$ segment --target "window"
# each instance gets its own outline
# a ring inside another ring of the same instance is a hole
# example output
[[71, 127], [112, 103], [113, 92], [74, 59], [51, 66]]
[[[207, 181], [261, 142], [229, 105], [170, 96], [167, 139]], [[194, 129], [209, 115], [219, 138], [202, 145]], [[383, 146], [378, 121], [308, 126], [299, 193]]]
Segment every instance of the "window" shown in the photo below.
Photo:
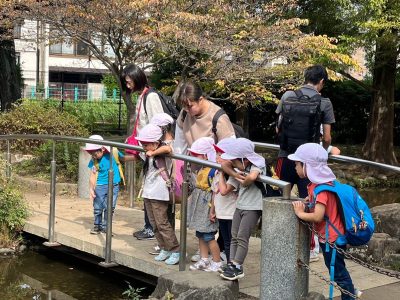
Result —
[[88, 55], [89, 53], [89, 52], [87, 44], [84, 43], [80, 41], [79, 40], [76, 44], [76, 55]]
[[21, 21], [16, 23], [13, 29], [13, 35], [15, 39], [19, 39], [21, 38], [21, 34], [22, 30], [23, 21]]

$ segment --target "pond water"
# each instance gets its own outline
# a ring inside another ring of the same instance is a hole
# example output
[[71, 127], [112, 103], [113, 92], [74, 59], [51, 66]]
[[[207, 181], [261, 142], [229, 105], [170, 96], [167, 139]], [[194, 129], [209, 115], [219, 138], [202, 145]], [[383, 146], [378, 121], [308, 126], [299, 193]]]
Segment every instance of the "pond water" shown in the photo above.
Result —
[[41, 300], [60, 299], [64, 300], [81, 299], [90, 300], [111, 299], [124, 299], [122, 293], [128, 289], [127, 281], [137, 288], [144, 287], [144, 290], [140, 293], [143, 297], [151, 294], [153, 288], [147, 285], [115, 273], [96, 265], [95, 266], [84, 263], [78, 259], [67, 256], [50, 249], [42, 249], [39, 251], [34, 251], [30, 250], [23, 254], [12, 258], [8, 258], [0, 257], [0, 299], [19, 299], [23, 300], [28, 299]]

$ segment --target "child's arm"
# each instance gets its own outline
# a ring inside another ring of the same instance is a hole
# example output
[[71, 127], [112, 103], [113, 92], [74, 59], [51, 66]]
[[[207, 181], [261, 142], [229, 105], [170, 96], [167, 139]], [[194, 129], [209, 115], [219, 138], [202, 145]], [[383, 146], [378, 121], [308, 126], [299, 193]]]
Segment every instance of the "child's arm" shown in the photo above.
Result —
[[246, 175], [245, 174], [244, 179], [241, 179], [237, 178], [237, 179], [242, 185], [243, 186], [248, 186], [254, 183], [257, 179], [260, 173], [261, 172], [257, 171], [254, 170], [252, 171]]
[[233, 177], [237, 177], [238, 173], [234, 171], [231, 161], [225, 161], [221, 164], [222, 170], [223, 172], [228, 175]]
[[325, 213], [325, 205], [322, 204], [317, 202], [315, 206], [314, 212], [309, 213], [305, 211], [305, 205], [303, 201], [295, 201], [291, 204], [293, 204], [294, 211], [297, 216], [301, 219], [308, 222], [313, 222], [317, 223], [322, 221], [324, 217]]
[[89, 185], [89, 199], [93, 201], [96, 196], [95, 194], [96, 178], [96, 173], [92, 170], [90, 170]]
[[214, 201], [214, 192], [212, 195], [211, 202], [211, 206], [209, 214], [209, 218], [212, 223], [214, 223], [216, 220], [215, 208]]
[[153, 156], [163, 155], [167, 154], [167, 155], [172, 153], [172, 147], [169, 145], [164, 145], [162, 146], [161, 146], [155, 150], [154, 151], [150, 150], [146, 152], [146, 156], [150, 157]]
[[231, 192], [235, 190], [235, 187], [231, 185], [226, 182], [225, 177], [223, 172], [221, 172], [220, 177], [220, 179], [218, 183], [218, 187], [219, 191], [222, 196], [225, 196]]

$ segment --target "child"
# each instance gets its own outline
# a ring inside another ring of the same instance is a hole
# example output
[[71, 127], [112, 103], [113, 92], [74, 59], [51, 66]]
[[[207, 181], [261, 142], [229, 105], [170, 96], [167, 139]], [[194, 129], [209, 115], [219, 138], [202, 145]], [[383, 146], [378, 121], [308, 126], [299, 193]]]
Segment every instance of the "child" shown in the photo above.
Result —
[[235, 171], [233, 174], [240, 183], [237, 203], [232, 222], [232, 237], [230, 249], [230, 261], [226, 267], [222, 269], [221, 277], [228, 280], [235, 280], [244, 277], [243, 264], [248, 251], [248, 245], [251, 233], [257, 224], [262, 212], [262, 193], [259, 187], [256, 186], [255, 182], [258, 176], [266, 173], [265, 163], [265, 159], [254, 152], [254, 145], [250, 140], [243, 138], [238, 138], [233, 141], [231, 146], [225, 149], [225, 153], [221, 155], [222, 159], [230, 161], [230, 164], [224, 163], [223, 168], [229, 175], [232, 171], [232, 166]]
[[[93, 234], [105, 233], [107, 224], [107, 210], [108, 188], [108, 174], [110, 166], [110, 147], [89, 143], [87, 143], [85, 149], [92, 157], [88, 165], [90, 170], [89, 187], [89, 194], [90, 200], [93, 200], [94, 214], [94, 226], [90, 233]], [[113, 199], [112, 210], [114, 213], [119, 190], [119, 184], [123, 175], [123, 173], [119, 163], [119, 159], [124, 157], [122, 153], [118, 151], [118, 162], [114, 155], [112, 162], [114, 175], [113, 182]], [[89, 139], [98, 140], [104, 140], [100, 135], [93, 135], [89, 137]], [[104, 223], [103, 220], [103, 214], [104, 216]]]
[[[330, 184], [336, 177], [327, 165], [328, 153], [323, 147], [315, 143], [309, 143], [299, 146], [295, 153], [288, 156], [289, 159], [295, 162], [295, 169], [300, 178], [308, 178], [311, 182], [308, 187], [308, 196], [311, 203], [316, 203], [314, 207], [310, 209], [310, 213], [305, 211], [305, 205], [303, 201], [293, 201], [294, 213], [301, 219], [308, 222], [313, 222], [315, 229], [322, 238], [319, 238], [319, 242], [323, 255], [326, 267], [330, 270], [330, 266], [332, 253], [332, 249], [327, 252], [324, 238], [326, 234], [324, 216], [327, 216], [340, 233], [344, 234], [344, 225], [338, 208], [336, 195], [328, 191], [320, 192], [314, 202], [313, 196], [314, 188], [320, 184]], [[337, 252], [334, 267], [334, 281], [342, 288], [355, 295], [355, 292], [352, 280], [346, 268], [343, 254]], [[329, 242], [336, 243], [338, 248], [346, 249], [346, 245], [338, 242], [338, 233], [334, 230], [332, 226], [329, 226]], [[354, 298], [342, 293], [342, 299], [352, 299]]]
[[[217, 242], [215, 239], [215, 235], [218, 229], [218, 222], [210, 216], [210, 212], [212, 197], [211, 185], [215, 170], [208, 167], [202, 167], [197, 171], [196, 184], [188, 202], [188, 228], [196, 230], [196, 236], [199, 240], [200, 255], [201, 259], [194, 264], [190, 266], [190, 270], [200, 270], [217, 272], [221, 265], [220, 250]], [[207, 160], [215, 162], [216, 158], [216, 154], [213, 146], [214, 140], [209, 137], [202, 137], [195, 141], [188, 150], [191, 155], [200, 159]], [[209, 250], [212, 256], [212, 260], [210, 263], [208, 256]]]
[[156, 261], [165, 261], [166, 264], [173, 265], [179, 263], [179, 244], [174, 231], [168, 219], [167, 212], [170, 198], [167, 183], [162, 177], [168, 175], [166, 170], [159, 169], [157, 161], [163, 159], [168, 160], [168, 158], [159, 157], [159, 155], [170, 153], [172, 150], [170, 146], [165, 147], [161, 140], [163, 136], [161, 128], [153, 124], [149, 124], [143, 127], [136, 138], [142, 145], [146, 153], [145, 162], [143, 168], [144, 182], [142, 195], [144, 199], [144, 203], [148, 214], [149, 220], [154, 230], [154, 234], [161, 249], [160, 253], [155, 258]]
[[[237, 194], [237, 190], [239, 186], [239, 182], [234, 178], [229, 176], [222, 171], [217, 171], [212, 184], [213, 196], [212, 216], [214, 215], [214, 211], [219, 225], [219, 233], [222, 237], [226, 257], [226, 261], [230, 261], [230, 249], [231, 237], [232, 219], [236, 206]], [[230, 148], [235, 139], [233, 138], [227, 138], [222, 140], [217, 145], [213, 145], [217, 155], [217, 163], [223, 164], [224, 160], [220, 156]]]
[[225, 149], [225, 153], [221, 155], [221, 158], [229, 161], [222, 164], [224, 171], [234, 176], [239, 183], [239, 193], [232, 222], [232, 237], [230, 251], [230, 261], [227, 266], [221, 269], [222, 272], [221, 277], [228, 280], [234, 280], [244, 277], [243, 268], [243, 263], [246, 257], [251, 233], [260, 218], [262, 210], [262, 192], [254, 183], [260, 174], [265, 174], [265, 161], [263, 157], [254, 152], [254, 144], [250, 140], [243, 138], [238, 138], [233, 141], [231, 146]]

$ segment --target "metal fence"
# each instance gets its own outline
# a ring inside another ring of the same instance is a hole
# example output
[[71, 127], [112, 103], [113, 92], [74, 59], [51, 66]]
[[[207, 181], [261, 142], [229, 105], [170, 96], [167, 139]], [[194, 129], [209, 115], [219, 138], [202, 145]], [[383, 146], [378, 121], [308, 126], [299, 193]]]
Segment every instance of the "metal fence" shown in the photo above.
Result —
[[[6, 175], [9, 179], [11, 175], [11, 162], [10, 141], [17, 139], [48, 140], [53, 141], [53, 152], [51, 164], [51, 178], [48, 241], [44, 244], [50, 246], [58, 245], [54, 238], [55, 216], [55, 210], [56, 200], [55, 196], [56, 176], [56, 171], [55, 146], [57, 142], [66, 142], [89, 143], [93, 141], [86, 138], [49, 135], [32, 135], [17, 134], [13, 135], [0, 135], [0, 140], [5, 140], [7, 143], [7, 160]], [[187, 171], [184, 178], [182, 190], [181, 213], [180, 240], [180, 253], [179, 270], [183, 272], [186, 268], [187, 210], [187, 203], [189, 188], [189, 175]], [[360, 159], [338, 155], [329, 157], [332, 159], [343, 162], [358, 163], [396, 172], [400, 174], [400, 167], [392, 166]], [[116, 265], [111, 260], [112, 232], [112, 209], [107, 209], [108, 219], [106, 231], [105, 260], [101, 264], [105, 266], [112, 266]], [[260, 176], [257, 180], [272, 185], [277, 186], [282, 189], [282, 196], [277, 200], [290, 200], [291, 184], [287, 182], [279, 180], [266, 176]], [[218, 169], [222, 169], [219, 164], [184, 155], [172, 154], [172, 158], [184, 161], [185, 165], [184, 169], [188, 170], [188, 164], [191, 163]], [[133, 146], [122, 143], [109, 141], [97, 141], [96, 143], [111, 147], [111, 153], [113, 147], [117, 147], [121, 149], [129, 149], [144, 152], [143, 148], [138, 146]], [[371, 266], [363, 262], [361, 264], [368, 267], [373, 270], [393, 277], [400, 278], [400, 272], [388, 272], [375, 266]], [[109, 178], [108, 207], [112, 207], [112, 189], [113, 169], [110, 163]], [[260, 143], [255, 143], [257, 149], [262, 150], [275, 150], [279, 149], [279, 145]], [[300, 272], [305, 269], [312, 272], [308, 265], [302, 260], [298, 258], [298, 264], [299, 268], [290, 265], [289, 268], [296, 268], [294, 272]], [[275, 287], [270, 287], [261, 280], [261, 291], [273, 291]], [[261, 273], [262, 278], [267, 274], [264, 259], [262, 256]], [[269, 246], [264, 241], [265, 238], [263, 234], [262, 245], [262, 249]], [[309, 226], [307, 224], [296, 219], [305, 229]], [[331, 287], [336, 285], [331, 281], [325, 280]], [[298, 245], [299, 238], [297, 237], [292, 241]], [[264, 295], [262, 299], [275, 299], [270, 297]], [[308, 284], [308, 278], [300, 284]], [[289, 265], [287, 264], [282, 264], [282, 270]], [[296, 284], [293, 284], [292, 289], [296, 291]], [[263, 219], [263, 231], [266, 226]], [[264, 205], [263, 216], [265, 212], [265, 201]], [[284, 271], [278, 273], [287, 274]], [[353, 259], [360, 264], [359, 260]], [[114, 158], [110, 156], [111, 162]], [[311, 227], [310, 232], [314, 231]]]

